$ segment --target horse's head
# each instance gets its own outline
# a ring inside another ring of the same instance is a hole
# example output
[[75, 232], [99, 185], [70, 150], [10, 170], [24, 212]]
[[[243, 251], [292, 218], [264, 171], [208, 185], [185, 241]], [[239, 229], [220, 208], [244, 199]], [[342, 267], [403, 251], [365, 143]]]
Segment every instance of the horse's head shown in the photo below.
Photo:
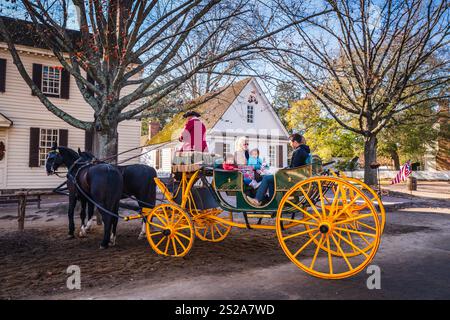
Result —
[[47, 174], [50, 175], [54, 174], [57, 170], [63, 163], [63, 158], [59, 151], [58, 147], [53, 147], [51, 151], [47, 155], [45, 167], [46, 167]]

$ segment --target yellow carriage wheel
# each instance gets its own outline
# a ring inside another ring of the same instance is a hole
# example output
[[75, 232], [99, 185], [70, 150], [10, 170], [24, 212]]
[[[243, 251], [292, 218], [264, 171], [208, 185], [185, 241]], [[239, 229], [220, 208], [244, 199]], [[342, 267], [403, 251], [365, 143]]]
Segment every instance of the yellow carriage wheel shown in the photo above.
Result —
[[[339, 279], [351, 276], [361, 271], [370, 263], [379, 247], [381, 232], [381, 228], [377, 213], [369, 198], [358, 188], [340, 178], [322, 176], [308, 179], [298, 183], [285, 194], [279, 205], [276, 218], [276, 231], [281, 247], [290, 260], [301, 269], [314, 276], [327, 279]], [[291, 196], [294, 192], [303, 195], [297, 202], [292, 200]], [[349, 192], [354, 192], [355, 196], [352, 200], [346, 201]], [[284, 213], [291, 209], [297, 210], [295, 213]], [[358, 228], [353, 228], [354, 224], [358, 222]], [[289, 228], [283, 228], [289, 224], [294, 226]]]
[[189, 252], [192, 247], [194, 240], [194, 228], [190, 217], [180, 206], [167, 203], [156, 206], [146, 218], [147, 219], [146, 228], [146, 233], [148, 241], [154, 251], [161, 255], [175, 257], [183, 257]]
[[209, 210], [204, 210], [201, 214], [194, 216], [194, 223], [196, 236], [202, 241], [217, 242], [223, 241], [227, 236], [231, 230], [232, 226], [217, 220], [210, 217], [214, 216], [230, 222], [234, 221], [232, 212], [227, 212], [220, 209], [211, 209]]

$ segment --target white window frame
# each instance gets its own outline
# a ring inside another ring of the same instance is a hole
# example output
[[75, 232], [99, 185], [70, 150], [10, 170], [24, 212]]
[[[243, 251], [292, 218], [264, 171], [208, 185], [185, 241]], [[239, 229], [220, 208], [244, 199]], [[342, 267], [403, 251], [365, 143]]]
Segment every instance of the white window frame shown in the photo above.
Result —
[[230, 144], [224, 143], [223, 144], [223, 151], [222, 149], [224, 157], [231, 152]]
[[270, 166], [274, 166], [276, 165], [277, 157], [277, 146], [273, 145], [270, 145], [269, 148], [269, 164]]
[[59, 145], [59, 129], [41, 128], [40, 127], [39, 136], [39, 165], [40, 167], [45, 166], [46, 159], [48, 154], [51, 150], [55, 142], [55, 140], [57, 145]]
[[254, 123], [254, 106], [252, 105], [247, 105], [247, 123]]
[[[60, 96], [61, 92], [61, 74], [62, 76], [61, 68], [52, 66], [43, 65], [42, 67], [41, 88], [43, 94], [48, 94], [53, 95]], [[45, 86], [44, 82], [48, 82]], [[52, 86], [50, 86], [50, 83], [52, 83]], [[47, 72], [45, 71], [47, 68]]]

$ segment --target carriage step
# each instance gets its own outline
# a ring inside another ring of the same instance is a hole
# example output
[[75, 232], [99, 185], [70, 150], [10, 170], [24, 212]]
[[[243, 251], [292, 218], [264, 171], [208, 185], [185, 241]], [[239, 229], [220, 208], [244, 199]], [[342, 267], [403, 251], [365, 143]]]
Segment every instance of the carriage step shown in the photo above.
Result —
[[247, 217], [250, 218], [272, 218], [272, 215], [270, 214], [247, 214]]

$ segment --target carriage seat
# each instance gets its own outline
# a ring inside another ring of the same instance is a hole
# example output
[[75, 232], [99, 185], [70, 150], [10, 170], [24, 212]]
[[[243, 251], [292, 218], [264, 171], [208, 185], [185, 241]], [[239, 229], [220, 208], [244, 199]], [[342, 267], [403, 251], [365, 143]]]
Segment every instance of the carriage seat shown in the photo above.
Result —
[[218, 155], [205, 152], [190, 151], [186, 152], [176, 152], [172, 159], [172, 172], [193, 172], [198, 170], [205, 166], [213, 167], [216, 161], [219, 156]]
[[312, 176], [312, 172], [313, 166], [311, 163], [306, 165], [294, 168], [287, 168], [278, 170], [275, 174], [275, 191], [287, 191], [293, 186], [299, 182], [304, 180]]

